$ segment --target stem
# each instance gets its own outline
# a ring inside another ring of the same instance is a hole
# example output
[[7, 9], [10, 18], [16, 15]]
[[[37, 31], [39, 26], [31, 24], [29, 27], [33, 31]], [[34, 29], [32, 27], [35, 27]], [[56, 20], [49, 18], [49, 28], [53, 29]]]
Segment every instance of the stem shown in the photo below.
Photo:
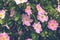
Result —
[[34, 14], [31, 15], [34, 17], [34, 21], [37, 22], [38, 22]]

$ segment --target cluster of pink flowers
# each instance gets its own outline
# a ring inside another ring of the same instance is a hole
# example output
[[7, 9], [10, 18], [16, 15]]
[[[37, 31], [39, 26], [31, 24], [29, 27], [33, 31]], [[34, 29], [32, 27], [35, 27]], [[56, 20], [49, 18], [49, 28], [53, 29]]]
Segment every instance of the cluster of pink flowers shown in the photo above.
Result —
[[[40, 4], [37, 4], [36, 7], [38, 12], [37, 19], [42, 22], [48, 21], [48, 16], [46, 16], [47, 14], [41, 7]], [[45, 15], [45, 14], [46, 14], [46, 15]]]
[[26, 11], [27, 15], [31, 15], [32, 13], [31, 7], [28, 5], [27, 6], [25, 9], [25, 13]]
[[[38, 12], [37, 16], [37, 20], [41, 21], [36, 23], [35, 22], [32, 26], [34, 29], [36, 33], [41, 33], [42, 31], [42, 24], [41, 26], [40, 22], [43, 22], [41, 23], [46, 22], [48, 21], [48, 24], [48, 26], [47, 24], [48, 29], [55, 31], [53, 30], [57, 30], [58, 26], [58, 22], [55, 20], [54, 19], [49, 21], [48, 20], [48, 19], [47, 12], [45, 12], [45, 10], [39, 5], [41, 4], [37, 4], [36, 7], [36, 8]], [[28, 4], [25, 9], [25, 12], [28, 14], [22, 14], [22, 21], [23, 25], [30, 26], [33, 21], [30, 17], [30, 16], [32, 13], [32, 12], [31, 8]], [[10, 38], [7, 33], [3, 32], [5, 33], [0, 33], [0, 40], [10, 40]], [[2, 20], [5, 16], [6, 11], [4, 10], [0, 10], [0, 17]], [[17, 4], [23, 3], [29, 1], [27, 0], [14, 0], [16, 3]], [[10, 15], [10, 17], [13, 17], [14, 15], [15, 10], [11, 10]], [[58, 10], [60, 13], [60, 5], [58, 5]], [[23, 31], [19, 31], [18, 35], [19, 33], [21, 36], [22, 32]], [[29, 38], [27, 39], [25, 40], [33, 40]], [[6, 25], [5, 24], [5, 26], [6, 26]]]
[[43, 14], [48, 14], [44, 11], [46, 10], [43, 10], [41, 6], [39, 5], [41, 4], [37, 4], [36, 6], [38, 13], [38, 15]]
[[[47, 22], [48, 20], [47, 12], [44, 12], [46, 11], [42, 9], [39, 3], [38, 5], [37, 3], [36, 7], [38, 12], [37, 19], [43, 23], [43, 22]], [[22, 18], [23, 26], [25, 23], [26, 26], [30, 26], [32, 21], [30, 18], [30, 14], [32, 14], [31, 7], [29, 6], [27, 6], [25, 10], [25, 13], [26, 11], [27, 15], [26, 14], [24, 15], [23, 13]], [[58, 24], [59, 23], [55, 22], [55, 19], [54, 21], [52, 20], [51, 19], [52, 22], [49, 21], [48, 24], [48, 28], [52, 30], [56, 30], [58, 26]], [[38, 23], [34, 23], [33, 26], [33, 27], [36, 32], [36, 33], [40, 33], [42, 31], [42, 27], [39, 21]], [[54, 26], [53, 28], [52, 25], [54, 25]], [[54, 23], [55, 23], [56, 24], [54, 24]]]
[[[23, 25], [30, 26], [33, 20], [30, 18], [31, 13], [32, 14], [31, 8], [28, 4], [25, 10], [25, 12], [28, 14], [22, 14], [22, 21]], [[42, 22], [48, 21], [48, 17], [46, 12], [41, 8], [40, 4], [37, 4], [36, 7], [38, 12], [37, 19]], [[58, 26], [58, 24], [56, 20], [50, 20], [48, 23], [48, 28], [52, 30], [57, 30]], [[34, 23], [33, 26], [34, 30], [35, 28], [36, 33], [40, 33], [42, 30], [41, 24], [38, 22], [39, 23]], [[5, 10], [0, 10], [0, 17], [2, 20], [5, 16]], [[14, 13], [14, 10], [11, 10], [10, 17], [13, 17]], [[45, 14], [46, 14], [46, 15], [45, 16]]]
[[5, 33], [0, 33], [0, 40], [10, 40], [10, 38], [7, 33], [3, 32]]

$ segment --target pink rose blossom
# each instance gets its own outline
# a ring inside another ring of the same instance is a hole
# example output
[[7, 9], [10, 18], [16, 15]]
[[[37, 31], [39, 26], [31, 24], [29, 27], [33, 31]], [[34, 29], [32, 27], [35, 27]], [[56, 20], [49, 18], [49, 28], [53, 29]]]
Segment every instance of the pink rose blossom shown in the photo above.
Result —
[[59, 12], [60, 12], [60, 5], [58, 5], [59, 6], [55, 9]]
[[36, 33], [40, 33], [42, 30], [42, 28], [40, 22], [36, 23], [34, 23], [33, 26], [34, 30], [35, 28]]
[[33, 14], [32, 13], [31, 7], [29, 5], [25, 8], [25, 12], [29, 15]]
[[43, 14], [48, 14], [45, 12], [46, 11], [42, 9], [40, 5], [41, 4], [37, 4], [36, 6], [38, 13], [38, 15]]
[[23, 34], [22, 29], [20, 29], [18, 33], [20, 36]]
[[10, 12], [10, 17], [13, 17], [14, 15], [15, 10], [13, 8]]
[[33, 40], [31, 38], [27, 38], [29, 39], [25, 39], [28, 40]]
[[29, 18], [31, 17], [25, 14], [24, 15], [23, 13], [22, 18], [23, 25], [30, 26], [32, 21], [33, 21], [33, 20]]
[[58, 0], [58, 7], [56, 9], [59, 13], [60, 11], [60, 1]]
[[48, 21], [48, 16], [41, 14], [43, 15], [37, 15], [37, 19], [42, 22]]
[[54, 31], [55, 30], [57, 30], [58, 26], [58, 24], [56, 20], [50, 20], [48, 23], [48, 28]]
[[5, 10], [0, 10], [0, 18], [3, 19], [4, 19], [5, 15]]
[[0, 40], [10, 40], [10, 38], [7, 33], [3, 32], [5, 33], [0, 33]]

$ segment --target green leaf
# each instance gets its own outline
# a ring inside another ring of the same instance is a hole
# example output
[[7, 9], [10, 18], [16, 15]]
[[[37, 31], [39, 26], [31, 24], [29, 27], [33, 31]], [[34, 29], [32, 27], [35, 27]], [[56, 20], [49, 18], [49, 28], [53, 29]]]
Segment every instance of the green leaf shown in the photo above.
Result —
[[37, 34], [33, 33], [31, 34], [32, 36], [32, 40], [38, 40], [38, 36], [39, 37]]
[[0, 24], [3, 24], [4, 23], [2, 19], [0, 19]]
[[14, 20], [17, 21], [19, 20], [20, 16], [21, 15], [17, 12], [15, 12], [14, 16]]

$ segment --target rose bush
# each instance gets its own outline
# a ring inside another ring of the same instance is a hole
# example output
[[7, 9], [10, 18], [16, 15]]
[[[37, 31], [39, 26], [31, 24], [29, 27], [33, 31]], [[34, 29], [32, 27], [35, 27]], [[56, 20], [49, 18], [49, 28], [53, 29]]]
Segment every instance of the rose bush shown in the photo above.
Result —
[[60, 1], [58, 0], [0, 0], [0, 40], [60, 40], [59, 36], [60, 38]]

